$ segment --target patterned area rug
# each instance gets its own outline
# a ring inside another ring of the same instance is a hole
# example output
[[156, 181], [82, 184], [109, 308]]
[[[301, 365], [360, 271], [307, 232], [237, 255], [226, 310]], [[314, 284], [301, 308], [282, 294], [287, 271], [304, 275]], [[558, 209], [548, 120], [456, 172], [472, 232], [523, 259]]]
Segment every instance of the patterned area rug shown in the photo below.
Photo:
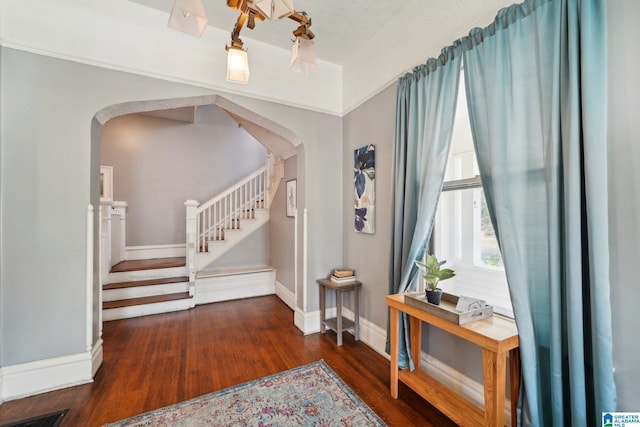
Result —
[[107, 427], [140, 426], [274, 426], [381, 426], [387, 426], [342, 380], [324, 361], [319, 361], [239, 385], [107, 425]]

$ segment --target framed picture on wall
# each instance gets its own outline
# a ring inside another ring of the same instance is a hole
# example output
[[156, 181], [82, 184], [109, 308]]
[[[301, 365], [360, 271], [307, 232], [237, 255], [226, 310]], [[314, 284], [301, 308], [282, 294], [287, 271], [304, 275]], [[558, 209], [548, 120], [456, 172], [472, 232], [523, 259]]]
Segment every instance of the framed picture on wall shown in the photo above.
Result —
[[375, 234], [375, 146], [371, 144], [354, 150], [354, 197], [355, 219], [355, 232], [360, 233]]
[[113, 201], [113, 166], [100, 166], [100, 202], [107, 201]]
[[286, 217], [294, 217], [296, 212], [297, 206], [297, 184], [295, 179], [286, 182]]

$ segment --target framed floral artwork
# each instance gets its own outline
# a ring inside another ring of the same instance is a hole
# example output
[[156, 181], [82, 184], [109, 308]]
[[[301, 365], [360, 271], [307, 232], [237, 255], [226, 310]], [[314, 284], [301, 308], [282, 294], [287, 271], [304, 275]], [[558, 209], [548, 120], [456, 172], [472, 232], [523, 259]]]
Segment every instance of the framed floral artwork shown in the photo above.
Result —
[[375, 148], [372, 144], [354, 150], [354, 197], [355, 219], [355, 231], [359, 233], [364, 233], [373, 234], [375, 231]]

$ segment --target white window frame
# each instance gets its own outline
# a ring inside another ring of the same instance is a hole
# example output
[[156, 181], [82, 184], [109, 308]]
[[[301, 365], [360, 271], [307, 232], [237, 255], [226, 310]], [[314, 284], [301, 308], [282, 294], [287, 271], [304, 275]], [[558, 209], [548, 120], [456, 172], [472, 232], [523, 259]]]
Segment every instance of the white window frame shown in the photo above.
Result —
[[[472, 221], [461, 218], [463, 212], [445, 212], [439, 211], [436, 216], [431, 240], [429, 253], [433, 252], [438, 258], [447, 260], [446, 267], [455, 270], [456, 276], [439, 284], [443, 291], [455, 295], [463, 295], [484, 300], [494, 308], [494, 312], [513, 318], [513, 312], [504, 268], [476, 265], [476, 248], [472, 247], [477, 243], [473, 236], [476, 232], [471, 230], [479, 225], [470, 223], [477, 222], [475, 216]], [[477, 176], [472, 178], [444, 182], [442, 192], [463, 191], [471, 191], [483, 188], [479, 176]], [[453, 227], [454, 236], [450, 240], [439, 237], [443, 234], [443, 227], [447, 226], [439, 215], [448, 215], [451, 221], [459, 223], [457, 227]]]

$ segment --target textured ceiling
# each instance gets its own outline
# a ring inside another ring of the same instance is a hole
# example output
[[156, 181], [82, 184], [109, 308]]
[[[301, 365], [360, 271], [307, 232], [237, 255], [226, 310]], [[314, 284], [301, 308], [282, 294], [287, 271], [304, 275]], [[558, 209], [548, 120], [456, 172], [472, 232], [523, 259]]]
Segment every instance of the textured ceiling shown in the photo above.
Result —
[[[367, 42], [384, 23], [401, 9], [408, 0], [294, 0], [294, 8], [299, 11], [306, 11], [312, 19], [312, 30], [316, 36], [316, 54], [319, 59], [342, 65], [347, 61], [351, 53], [356, 51]], [[273, 22], [257, 22], [254, 30], [243, 28], [241, 35], [289, 50], [293, 36], [291, 32], [297, 28], [297, 23], [289, 19]], [[227, 7], [225, 0], [202, 0], [209, 19], [209, 25], [231, 32], [237, 19], [238, 13]], [[174, 0], [129, 0], [133, 2], [166, 12], [168, 17]]]

